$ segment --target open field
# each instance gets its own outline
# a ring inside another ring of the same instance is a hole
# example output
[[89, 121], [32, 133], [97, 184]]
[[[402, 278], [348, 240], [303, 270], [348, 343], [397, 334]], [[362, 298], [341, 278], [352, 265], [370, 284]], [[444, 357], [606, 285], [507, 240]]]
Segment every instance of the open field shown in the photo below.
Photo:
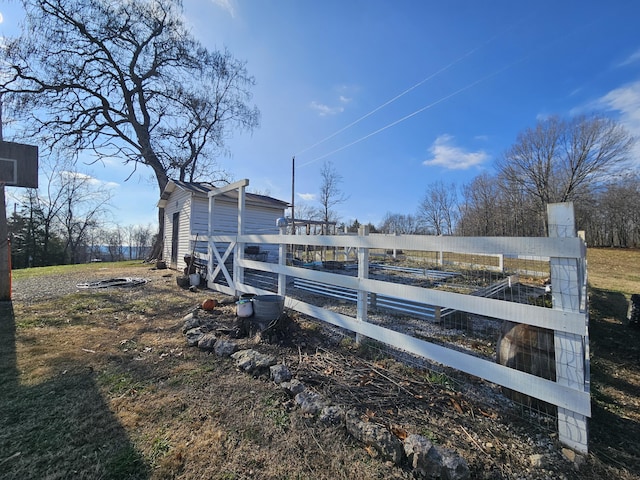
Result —
[[[232, 361], [185, 346], [181, 318], [209, 295], [205, 292], [193, 293], [176, 287], [175, 272], [151, 270], [149, 266], [124, 262], [14, 271], [14, 300], [0, 306], [0, 477], [8, 479], [195, 479], [362, 479], [413, 478], [409, 470], [381, 461], [339, 427], [327, 427], [295, 408], [287, 394], [267, 379], [238, 373]], [[355, 406], [368, 405], [370, 419], [393, 419], [393, 426], [426, 436], [438, 444], [454, 449], [469, 461], [473, 478], [640, 479], [640, 332], [624, 325], [629, 296], [640, 291], [640, 251], [589, 249], [593, 417], [590, 422], [590, 454], [579, 468], [561, 455], [553, 433], [537, 429], [500, 410], [474, 404], [440, 379], [402, 366], [388, 359], [372, 358], [366, 350], [329, 340], [315, 322], [297, 317], [295, 334], [284, 345], [258, 345], [282, 359], [317, 388], [340, 394], [354, 398]], [[114, 277], [144, 277], [151, 281], [135, 289], [75, 291], [75, 283]], [[379, 411], [364, 386], [385, 388], [384, 377], [390, 380], [382, 397], [392, 406]], [[338, 389], [337, 377], [355, 372], [362, 377], [353, 387]], [[546, 464], [535, 468], [529, 459], [538, 454], [546, 455]], [[420, 394], [410, 398], [397, 385]]]

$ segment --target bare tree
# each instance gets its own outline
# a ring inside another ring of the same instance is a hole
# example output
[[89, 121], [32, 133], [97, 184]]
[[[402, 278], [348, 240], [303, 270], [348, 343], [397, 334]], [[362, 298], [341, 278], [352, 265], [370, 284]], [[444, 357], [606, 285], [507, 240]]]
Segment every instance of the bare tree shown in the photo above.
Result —
[[534, 199], [540, 220], [546, 224], [545, 210], [548, 203], [574, 201], [590, 195], [596, 187], [603, 185], [607, 178], [623, 167], [633, 142], [631, 136], [616, 122], [608, 118], [594, 115], [589, 117], [583, 116], [568, 120], [563, 120], [558, 117], [551, 117], [541, 121], [532, 129], [528, 129], [519, 135], [516, 142], [497, 164], [501, 183], [511, 189], [515, 188], [520, 189], [528, 196]]
[[77, 263], [84, 260], [81, 249], [87, 240], [91, 230], [100, 227], [101, 222], [105, 220], [105, 214], [111, 198], [111, 193], [103, 188], [96, 187], [92, 177], [72, 171], [64, 171], [59, 173], [61, 184], [61, 197], [63, 206], [57, 215], [65, 240], [65, 250], [71, 263]]
[[325, 161], [320, 171], [321, 182], [319, 201], [321, 205], [321, 209], [322, 221], [326, 223], [338, 220], [336, 212], [333, 210], [335, 206], [345, 202], [348, 198], [341, 190], [340, 185], [342, 182], [342, 177], [337, 171], [331, 162]]
[[144, 226], [140, 225], [136, 225], [134, 229], [133, 236], [133, 240], [131, 246], [134, 251], [134, 255], [135, 259], [142, 259], [146, 257], [151, 247], [153, 237], [152, 233], [152, 229], [150, 225]]
[[112, 261], [120, 261], [124, 259], [124, 250], [125, 230], [117, 224], [115, 227], [104, 231], [104, 239], [109, 255], [109, 259]]
[[417, 219], [420, 224], [425, 230], [436, 235], [451, 235], [455, 226], [455, 218], [457, 210], [457, 192], [454, 184], [446, 185], [440, 181], [429, 185], [422, 201], [418, 207]]
[[457, 226], [457, 231], [459, 235], [480, 236], [497, 235], [496, 223], [498, 218], [497, 201], [501, 192], [498, 186], [495, 178], [486, 173], [483, 173], [475, 178], [468, 184], [463, 187], [463, 200], [460, 205], [460, 219]]
[[608, 183], [606, 189], [600, 192], [587, 202], [581, 201], [576, 210], [576, 219], [581, 228], [586, 231], [587, 239], [590, 245], [612, 247], [637, 247], [640, 243], [640, 176], [636, 173], [630, 173]]
[[[194, 38], [181, 18], [182, 5], [180, 0], [130, 0], [125, 2], [105, 0], [22, 0], [26, 13], [22, 36], [7, 41], [0, 54], [9, 71], [0, 84], [0, 92], [9, 97], [16, 113], [21, 113], [30, 132], [50, 140], [50, 146], [66, 147], [74, 153], [89, 150], [99, 158], [118, 156], [135, 169], [138, 165], [148, 166], [153, 172], [161, 193], [172, 174], [182, 180], [194, 180], [206, 174], [208, 181], [226, 181], [227, 177], [216, 164], [215, 157], [224, 149], [225, 139], [234, 128], [251, 130], [258, 125], [259, 111], [249, 104], [254, 80], [247, 73], [245, 64], [234, 59], [228, 51], [209, 51]], [[162, 209], [158, 213], [160, 241], [164, 228], [164, 215]], [[156, 242], [156, 253], [160, 254], [160, 243]]]
[[416, 216], [409, 214], [404, 214], [387, 212], [385, 215], [379, 228], [382, 232], [386, 233], [409, 234], [413, 234], [418, 233], [418, 228]]

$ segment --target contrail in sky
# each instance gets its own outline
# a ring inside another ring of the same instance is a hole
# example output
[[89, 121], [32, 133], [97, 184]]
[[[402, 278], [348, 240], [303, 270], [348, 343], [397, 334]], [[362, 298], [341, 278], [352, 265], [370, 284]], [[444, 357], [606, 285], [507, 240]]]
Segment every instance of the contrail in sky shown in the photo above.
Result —
[[[293, 156], [298, 156], [318, 146], [343, 132], [382, 109], [409, 93], [430, 80], [445, 72], [468, 57], [469, 57], [479, 50], [485, 47], [491, 43], [497, 38], [515, 27], [515, 25], [492, 37], [480, 45], [470, 50], [455, 60], [397, 95], [364, 115], [357, 119], [330, 135], [299, 152]], [[305, 165], [313, 162], [309, 162], [303, 165]]]

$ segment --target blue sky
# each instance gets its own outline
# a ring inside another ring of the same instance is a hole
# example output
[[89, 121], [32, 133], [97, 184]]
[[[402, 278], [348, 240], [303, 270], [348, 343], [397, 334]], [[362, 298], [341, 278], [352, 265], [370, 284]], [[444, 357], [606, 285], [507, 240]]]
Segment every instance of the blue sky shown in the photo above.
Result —
[[[229, 155], [218, 160], [236, 179], [249, 178], [251, 190], [291, 201], [291, 158], [296, 157], [296, 202], [316, 206], [320, 182], [319, 170], [326, 159], [343, 178], [341, 188], [349, 199], [336, 208], [343, 222], [379, 223], [387, 212], [414, 214], [429, 184], [439, 181], [460, 187], [482, 172], [492, 173], [494, 161], [514, 142], [518, 134], [546, 116], [599, 112], [615, 117], [636, 135], [640, 135], [640, 3], [635, 0], [584, 1], [399, 1], [363, 0], [184, 0], [186, 18], [195, 36], [212, 49], [226, 47], [238, 58], [247, 62], [248, 72], [255, 77], [254, 100], [261, 112], [261, 126], [251, 134], [234, 134], [227, 144]], [[121, 225], [154, 222], [158, 191], [148, 172], [138, 172], [125, 182], [132, 170], [117, 163], [83, 167], [85, 172], [112, 186], [116, 195], [114, 214]], [[0, 6], [4, 19], [0, 32], [7, 35], [15, 34], [19, 3], [11, 2]]]

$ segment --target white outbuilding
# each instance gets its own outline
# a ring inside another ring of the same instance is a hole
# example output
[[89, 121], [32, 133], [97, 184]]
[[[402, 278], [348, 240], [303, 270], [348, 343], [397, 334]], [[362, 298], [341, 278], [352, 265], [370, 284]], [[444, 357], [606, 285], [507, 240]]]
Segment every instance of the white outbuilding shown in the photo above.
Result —
[[[185, 182], [177, 180], [170, 180], [162, 193], [158, 206], [164, 209], [164, 219], [163, 258], [169, 268], [181, 270], [187, 267], [185, 257], [193, 255], [202, 259], [207, 258], [207, 241], [210, 225], [209, 220], [209, 193], [218, 189], [214, 185], [204, 182]], [[288, 203], [271, 197], [247, 192], [244, 199], [243, 234], [278, 234], [277, 219], [284, 217], [285, 209], [289, 207]], [[239, 190], [230, 190], [215, 196], [215, 200], [211, 214], [211, 227], [214, 235], [238, 235]], [[277, 251], [271, 252], [263, 247], [247, 245], [244, 251], [262, 261], [277, 261]]]

